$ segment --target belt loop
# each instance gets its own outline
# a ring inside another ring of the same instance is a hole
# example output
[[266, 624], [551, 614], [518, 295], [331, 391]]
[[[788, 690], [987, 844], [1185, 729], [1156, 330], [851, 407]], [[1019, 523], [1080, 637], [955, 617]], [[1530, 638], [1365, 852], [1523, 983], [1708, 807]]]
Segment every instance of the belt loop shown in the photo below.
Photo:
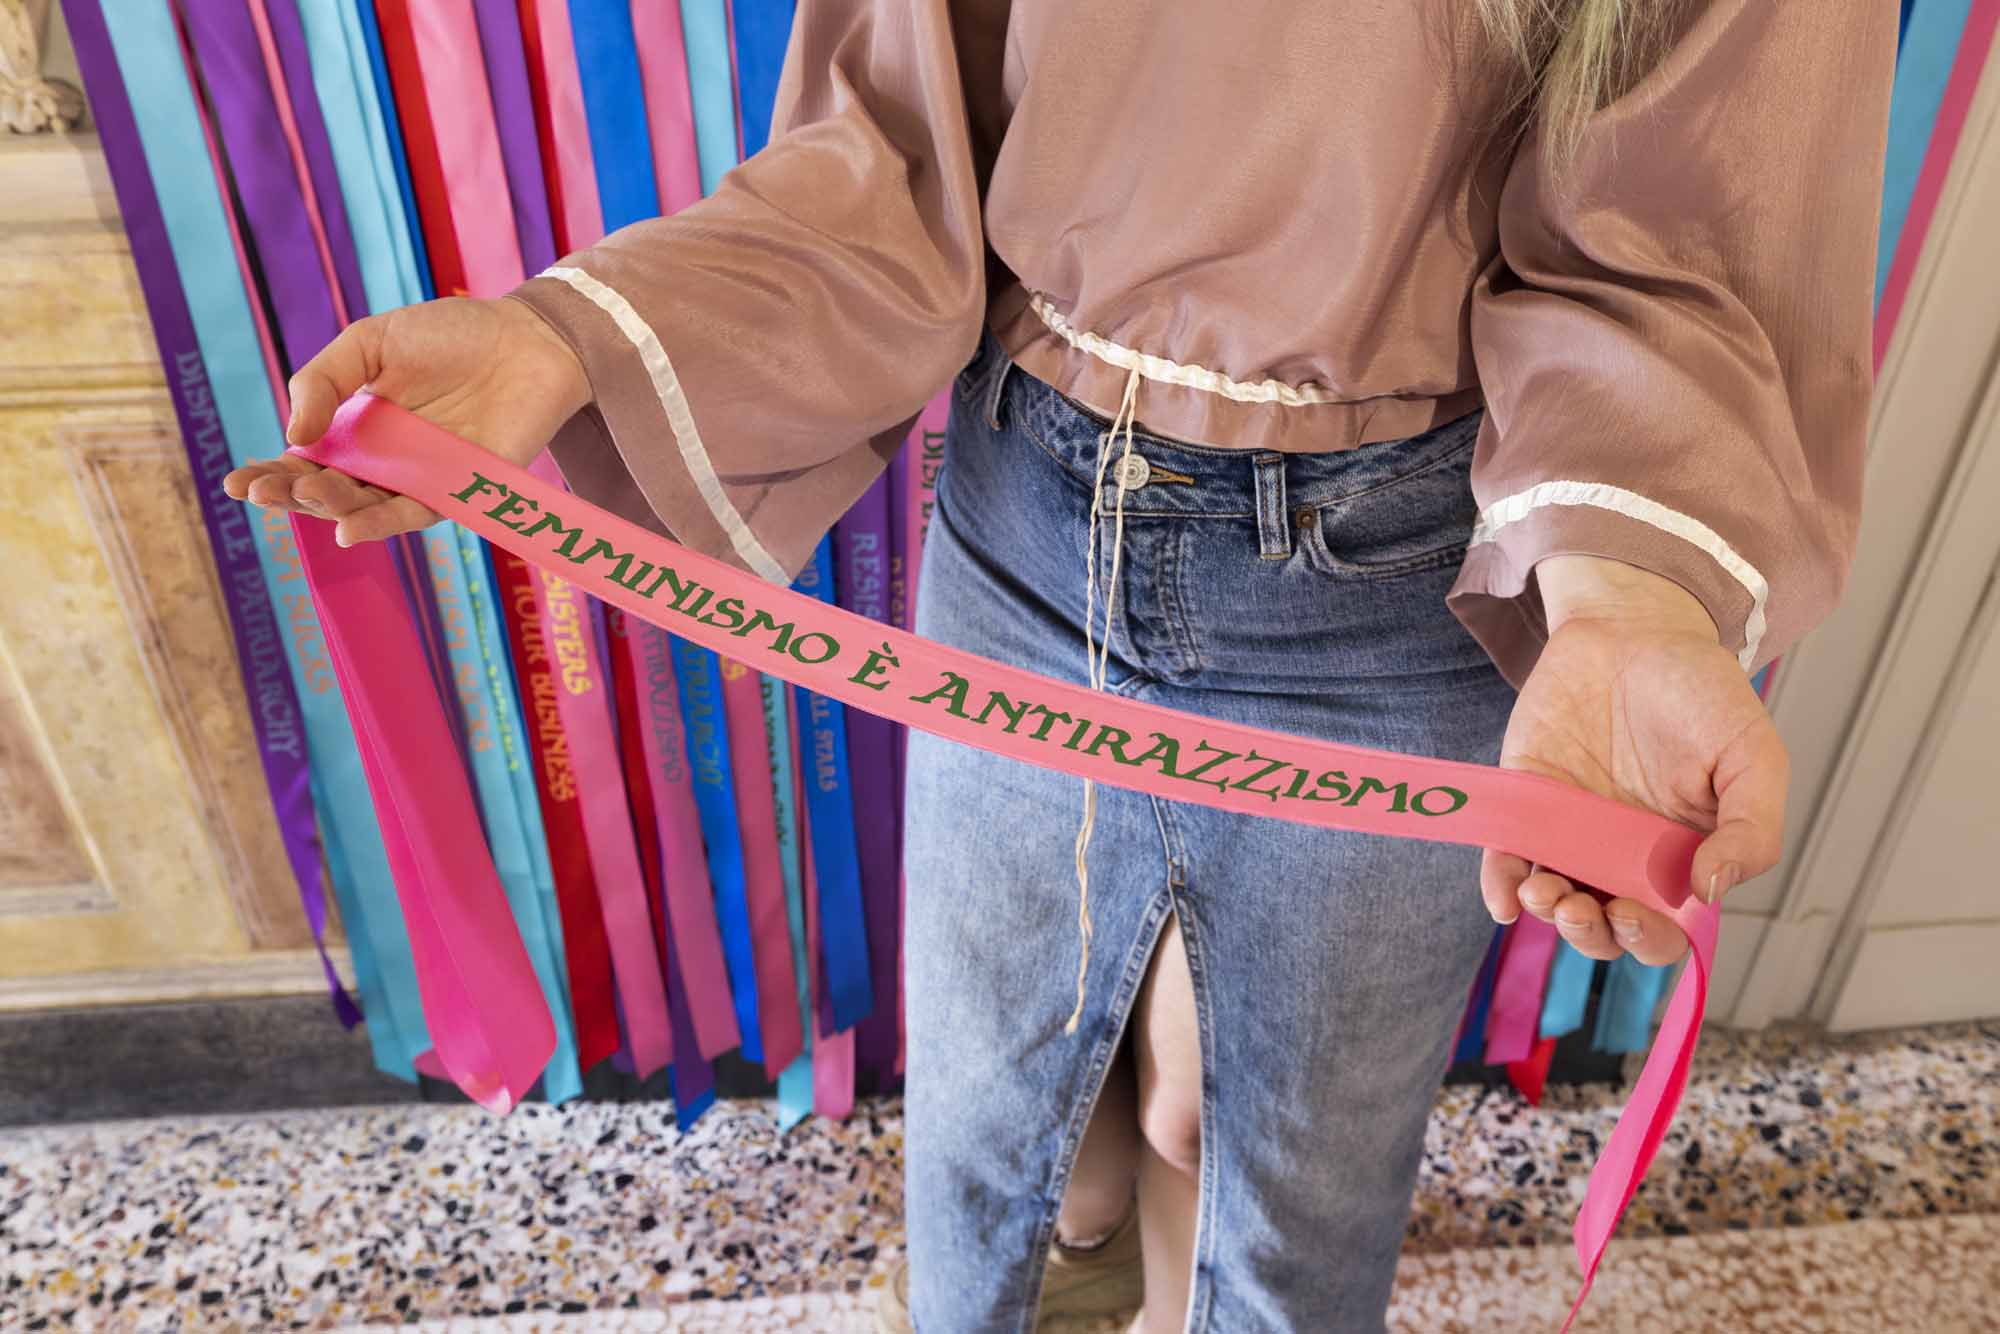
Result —
[[987, 425], [995, 431], [1003, 429], [1000, 413], [1003, 394], [1009, 373], [1015, 368], [1011, 358], [992, 333], [988, 332], [985, 336], [994, 340], [994, 349], [999, 365], [992, 371], [986, 407]]
[[1292, 555], [1292, 532], [1287, 520], [1285, 461], [1281, 453], [1260, 453], [1252, 459], [1255, 482], [1255, 497], [1261, 558], [1267, 560], [1285, 560]]

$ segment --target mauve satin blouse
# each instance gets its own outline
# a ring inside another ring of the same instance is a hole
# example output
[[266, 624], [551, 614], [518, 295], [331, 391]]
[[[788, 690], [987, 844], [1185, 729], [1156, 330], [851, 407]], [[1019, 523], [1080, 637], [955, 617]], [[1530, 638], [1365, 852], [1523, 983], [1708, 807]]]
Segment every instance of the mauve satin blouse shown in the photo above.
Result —
[[557, 457], [578, 492], [775, 579], [799, 569], [824, 531], [878, 474], [919, 409], [967, 361], [986, 322], [1022, 367], [1109, 418], [1136, 369], [1138, 423], [1153, 434], [1246, 450], [1323, 451], [1396, 440], [1485, 404], [1472, 475], [1480, 516], [1450, 605], [1513, 681], [1524, 679], [1546, 635], [1533, 564], [1556, 552], [1606, 555], [1670, 577], [1700, 597], [1748, 671], [1795, 643], [1837, 600], [1855, 544], [1869, 385], [1874, 252], [1898, 12], [1890, 0], [1693, 0], [1662, 63], [1588, 122], [1569, 180], [1557, 190], [1539, 130], [1499, 124], [1505, 59], [1485, 42], [1465, 0], [801, 0], [770, 144], [684, 213], [624, 228], [516, 291], [580, 352], [597, 399], [557, 440]]

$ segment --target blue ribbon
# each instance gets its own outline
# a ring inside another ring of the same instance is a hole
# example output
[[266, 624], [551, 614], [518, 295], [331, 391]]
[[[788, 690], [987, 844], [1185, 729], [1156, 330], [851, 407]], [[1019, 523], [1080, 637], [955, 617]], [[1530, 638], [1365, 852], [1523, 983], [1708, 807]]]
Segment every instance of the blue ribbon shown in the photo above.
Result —
[[[174, 186], [156, 193], [230, 455], [239, 466], [279, 452], [283, 442], [265, 378], [263, 354], [214, 178], [172, 14], [164, 0], [116, 0], [106, 26], [152, 177]], [[356, 947], [357, 976], [369, 950], [383, 999], [368, 1015], [378, 1067], [398, 1077], [414, 1081], [413, 1057], [430, 1046], [416, 987], [415, 972], [353, 734], [337, 688], [314, 689], [299, 654], [319, 642], [317, 633], [290, 634], [288, 658], [306, 721], [315, 799], [338, 902]], [[289, 606], [282, 593], [287, 583], [303, 594], [303, 579], [295, 563], [283, 563], [268, 541], [258, 541], [258, 556], [279, 620], [290, 625], [312, 615], [310, 605]]]
[[[802, 726], [810, 739], [805, 786], [810, 822], [811, 844], [819, 896], [822, 957], [834, 1032], [850, 1029], [872, 1013], [874, 1001], [849, 771], [845, 709], [840, 702], [796, 686]], [[822, 538], [810, 563], [793, 587], [823, 602], [832, 603], [833, 567], [830, 536]]]
[[757, 987], [740, 832], [731, 771], [731, 756], [718, 661], [714, 654], [675, 637], [671, 639], [682, 707], [684, 735], [691, 780], [703, 834], [734, 1005], [741, 1032], [743, 1057], [756, 1063], [763, 1059], [757, 1004]]
[[756, 154], [768, 143], [774, 106], [794, 16], [793, 0], [736, 0], [729, 8], [734, 24], [744, 157]]
[[607, 233], [636, 221], [659, 216], [652, 150], [629, 0], [569, 0], [569, 11], [604, 226]]
[[[814, 1022], [809, 982], [798, 826], [793, 777], [791, 727], [782, 684], [765, 677], [762, 688], [780, 845], [804, 1045], [800, 1055], [780, 1073], [777, 1098], [780, 1130], [788, 1129], [811, 1113], [813, 1102], [811, 1051]], [[790, 0], [740, 0], [727, 10], [735, 26], [738, 86], [744, 155], [757, 152], [767, 142], [773, 102], [794, 12]], [[719, 109], [710, 109], [707, 116], [717, 127], [708, 139], [697, 138], [705, 182], [720, 175], [733, 160], [721, 129]], [[683, 10], [684, 41], [692, 28], [707, 45], [699, 61], [690, 40], [690, 73], [706, 59], [713, 71], [722, 68], [707, 27], [713, 14], [690, 16]], [[718, 98], [717, 88], [704, 86], [695, 97]]]

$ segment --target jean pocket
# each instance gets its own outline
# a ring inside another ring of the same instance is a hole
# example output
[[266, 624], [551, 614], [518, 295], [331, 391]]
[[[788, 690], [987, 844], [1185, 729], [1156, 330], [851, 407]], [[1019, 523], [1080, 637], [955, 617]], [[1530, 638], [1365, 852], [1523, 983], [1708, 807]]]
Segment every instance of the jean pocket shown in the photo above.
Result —
[[1305, 509], [1311, 520], [1298, 523], [1301, 548], [1312, 567], [1326, 574], [1345, 578], [1386, 579], [1460, 564], [1474, 531], [1478, 511], [1470, 486], [1470, 464], [1478, 432], [1470, 430], [1455, 448], [1418, 468], [1375, 487]]

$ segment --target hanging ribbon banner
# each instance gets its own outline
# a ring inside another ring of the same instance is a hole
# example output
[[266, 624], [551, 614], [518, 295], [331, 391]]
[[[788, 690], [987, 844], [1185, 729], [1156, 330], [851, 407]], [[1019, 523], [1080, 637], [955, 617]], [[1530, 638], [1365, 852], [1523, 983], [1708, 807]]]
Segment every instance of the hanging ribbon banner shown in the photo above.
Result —
[[[1683, 1088], [1705, 1004], [1718, 915], [1687, 892], [1692, 860], [1702, 835], [1664, 818], [1536, 775], [1292, 737], [1113, 697], [958, 651], [759, 580], [599, 510], [384, 400], [363, 394], [343, 406], [326, 436], [300, 455], [419, 501], [518, 557], [643, 620], [846, 705], [1028, 763], [1151, 795], [1307, 824], [1502, 849], [1673, 916], [1692, 942], [1693, 962], [1675, 990], [1651, 1052], [1593, 1173], [1574, 1231], [1586, 1290], [1601, 1255], [1664, 1135]], [[335, 598], [320, 608], [329, 624], [349, 611]], [[392, 733], [373, 738], [383, 749], [403, 745], [406, 738]], [[494, 1067], [510, 1072], [520, 1064], [496, 1052]]]

